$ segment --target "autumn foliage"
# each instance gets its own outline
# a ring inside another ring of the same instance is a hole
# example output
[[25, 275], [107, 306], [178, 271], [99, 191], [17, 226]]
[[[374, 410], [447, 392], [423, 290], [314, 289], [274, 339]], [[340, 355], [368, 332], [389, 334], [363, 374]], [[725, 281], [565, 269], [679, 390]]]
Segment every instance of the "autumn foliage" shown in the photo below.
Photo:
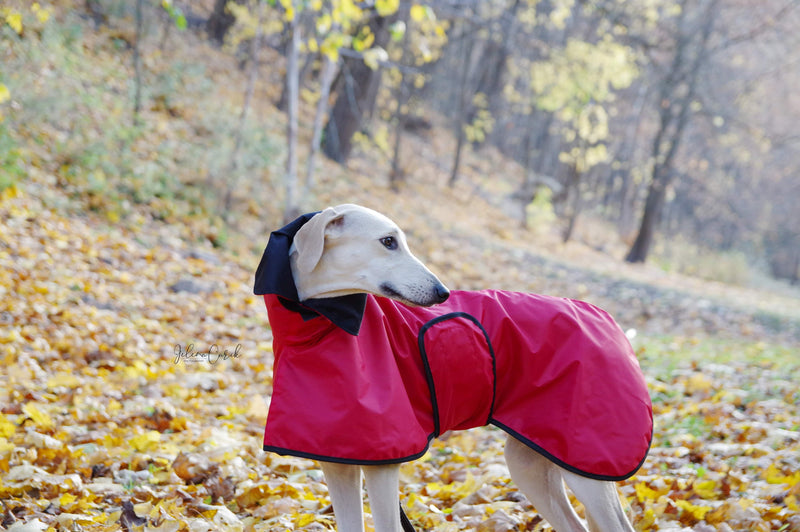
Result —
[[[315, 462], [263, 453], [261, 441], [271, 389], [271, 335], [262, 301], [252, 295], [253, 274], [269, 230], [279, 226], [282, 208], [277, 199], [281, 133], [248, 121], [231, 213], [218, 209], [229, 184], [223, 171], [236, 121], [229, 116], [241, 103], [244, 75], [229, 56], [197, 39], [184, 46], [144, 48], [148, 88], [140, 126], [131, 125], [128, 85], [132, 67], [120, 58], [131, 36], [111, 24], [96, 30], [66, 2], [20, 4], [0, 8], [0, 51], [14, 70], [0, 72], [0, 395], [0, 528], [12, 531], [91, 531], [334, 530], [335, 523], [322, 473]], [[800, 419], [798, 306], [796, 298], [666, 274], [656, 268], [622, 266], [607, 254], [578, 244], [563, 247], [546, 226], [524, 230], [487, 196], [499, 197], [509, 191], [482, 176], [517, 168], [495, 150], [467, 154], [461, 182], [447, 188], [438, 156], [452, 149], [456, 139], [444, 128], [408, 140], [407, 150], [414, 154], [401, 195], [374, 176], [389, 174], [384, 149], [365, 142], [348, 168], [323, 162], [312, 205], [357, 201], [383, 210], [408, 230], [411, 248], [452, 288], [508, 288], [588, 299], [610, 310], [630, 334], [647, 378], [656, 417], [651, 454], [638, 473], [618, 487], [636, 530], [800, 530]], [[491, 428], [440, 437], [424, 458], [402, 466], [402, 501], [413, 524], [421, 530], [525, 531], [549, 529], [511, 481], [502, 456], [503, 434]], [[277, 79], [256, 92], [256, 113], [265, 122], [284, 120], [271, 106], [281, 88]], [[572, 113], [580, 136], [596, 135], [586, 118]], [[205, 68], [203, 73], [159, 58], [169, 54]], [[549, 205], [536, 205], [533, 220], [551, 220]], [[602, 153], [574, 152], [587, 166]], [[309, 123], [314, 102], [305, 102], [300, 115]]]
[[[0, 283], [4, 290], [0, 308], [3, 405], [0, 417], [0, 491], [4, 506], [3, 525], [11, 530], [313, 530], [332, 527], [328, 496], [318, 466], [307, 460], [279, 457], [259, 450], [271, 380], [270, 337], [262, 304], [251, 292], [252, 264], [239, 264], [235, 258], [198, 244], [166, 224], [144, 220], [135, 228], [109, 228], [95, 217], [63, 215], [23, 192], [3, 199]], [[800, 525], [800, 437], [800, 413], [794, 352], [759, 343], [646, 339], [636, 344], [654, 401], [656, 433], [651, 454], [641, 471], [619, 488], [640, 530], [692, 527], [697, 530], [797, 530]], [[404, 503], [412, 520], [423, 529], [534, 530], [541, 522], [510, 480], [502, 458], [502, 433], [483, 429], [446, 436], [435, 443], [426, 458], [403, 466]]]

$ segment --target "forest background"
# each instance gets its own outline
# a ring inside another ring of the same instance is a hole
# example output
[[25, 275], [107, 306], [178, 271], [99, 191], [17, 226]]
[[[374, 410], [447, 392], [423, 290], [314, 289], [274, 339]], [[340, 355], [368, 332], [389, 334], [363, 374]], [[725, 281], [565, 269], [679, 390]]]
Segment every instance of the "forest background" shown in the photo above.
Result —
[[[587, 299], [610, 310], [633, 339], [653, 396], [657, 430], [650, 458], [637, 476], [619, 486], [637, 529], [800, 530], [798, 347], [800, 340], [800, 221], [797, 147], [800, 1], [582, 1], [271, 1], [65, 0], [0, 3], [0, 355], [7, 371], [0, 378], [0, 489], [4, 527], [13, 530], [267, 530], [332, 528], [326, 490], [313, 462], [264, 455], [258, 442], [271, 385], [271, 338], [262, 304], [251, 294], [252, 275], [269, 232], [296, 214], [343, 202], [360, 202], [387, 213], [407, 229], [412, 248], [451, 288], [505, 288]], [[420, 529], [536, 530], [546, 526], [516, 492], [502, 466], [500, 435], [488, 429], [437, 440], [427, 458], [403, 468], [404, 504]]]

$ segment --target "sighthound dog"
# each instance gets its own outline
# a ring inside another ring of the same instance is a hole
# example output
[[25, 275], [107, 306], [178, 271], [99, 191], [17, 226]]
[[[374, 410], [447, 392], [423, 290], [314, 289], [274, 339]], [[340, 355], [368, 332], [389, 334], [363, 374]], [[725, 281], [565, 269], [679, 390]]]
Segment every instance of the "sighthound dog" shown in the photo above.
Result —
[[256, 275], [255, 293], [264, 295], [273, 332], [275, 358], [273, 390], [264, 441], [265, 450], [320, 460], [329, 490], [339, 531], [363, 532], [362, 481], [363, 472], [376, 532], [400, 532], [399, 464], [423, 455], [431, 439], [448, 430], [493, 424], [509, 433], [504, 454], [512, 478], [539, 513], [559, 532], [586, 530], [565, 492], [565, 482], [585, 507], [589, 529], [601, 531], [633, 530], [620, 503], [614, 482], [631, 476], [645, 459], [652, 435], [652, 410], [643, 377], [626, 337], [608, 315], [589, 304], [558, 298], [498, 291], [452, 292], [410, 252], [403, 231], [387, 217], [367, 208], [347, 204], [302, 217], [272, 235]]

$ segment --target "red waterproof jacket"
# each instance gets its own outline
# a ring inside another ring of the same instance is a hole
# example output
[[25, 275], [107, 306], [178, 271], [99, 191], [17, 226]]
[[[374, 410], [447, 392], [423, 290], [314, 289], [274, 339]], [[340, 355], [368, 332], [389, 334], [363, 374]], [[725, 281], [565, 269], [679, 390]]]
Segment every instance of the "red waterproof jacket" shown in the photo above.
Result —
[[256, 293], [264, 295], [273, 333], [274, 363], [273, 393], [264, 436], [264, 450], [328, 461], [362, 464], [397, 463], [423, 456], [431, 439], [448, 430], [495, 425], [567, 469], [596, 479], [621, 480], [634, 474], [646, 457], [652, 436], [652, 409], [645, 382], [633, 351], [623, 332], [607, 313], [585, 302], [539, 295], [499, 291], [453, 291], [446, 303], [428, 308], [410, 307], [387, 298], [363, 295], [298, 302], [288, 263], [288, 247], [295, 232], [311, 215], [307, 215], [272, 235], [256, 277]]

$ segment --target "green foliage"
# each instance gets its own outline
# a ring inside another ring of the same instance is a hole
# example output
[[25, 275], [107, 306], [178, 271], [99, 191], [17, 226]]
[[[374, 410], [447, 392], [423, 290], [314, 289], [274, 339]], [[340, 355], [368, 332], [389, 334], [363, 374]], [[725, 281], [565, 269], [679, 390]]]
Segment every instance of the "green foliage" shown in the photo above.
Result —
[[472, 122], [463, 126], [466, 139], [472, 143], [481, 143], [485, 141], [486, 135], [492, 131], [494, 124], [494, 120], [488, 109], [488, 100], [486, 95], [482, 93], [477, 93], [473, 98], [472, 104], [474, 111]]
[[[378, 47], [373, 47], [374, 38], [367, 24], [370, 16], [370, 10], [362, 8], [362, 4], [353, 0], [341, 0], [333, 2], [324, 2], [320, 0], [298, 3], [287, 0], [271, 3], [268, 15], [260, 21], [262, 34], [267, 36], [279, 34], [283, 31], [286, 23], [290, 22], [301, 12], [306, 16], [313, 17], [316, 35], [303, 35], [302, 49], [312, 53], [321, 52], [325, 54], [332, 60], [338, 60], [340, 48], [351, 48], [357, 52], [362, 53], [371, 66], [375, 65], [377, 60]], [[229, 2], [227, 9], [236, 17], [237, 25], [228, 40], [230, 46], [236, 47], [243, 41], [254, 37], [259, 23], [258, 16], [245, 5]], [[380, 16], [389, 16], [396, 12], [399, 5], [399, 0], [383, 0], [375, 3], [375, 8]]]
[[800, 361], [795, 350], [791, 346], [752, 341], [718, 338], [707, 338], [699, 339], [676, 336], [663, 336], [649, 335], [639, 337], [633, 342], [640, 363], [647, 373], [657, 380], [666, 380], [674, 377], [677, 372], [687, 371], [698, 366], [716, 365], [720, 367], [738, 365], [744, 365], [755, 368], [762, 367], [770, 367], [786, 375], [793, 375], [800, 371]]
[[530, 82], [539, 108], [553, 112], [558, 112], [565, 121], [575, 120], [585, 106], [593, 102], [603, 103], [613, 101], [613, 91], [628, 87], [639, 74], [634, 51], [606, 36], [597, 43], [592, 43], [570, 38], [564, 49], [552, 51], [548, 60], [534, 62], [530, 68]]
[[543, 235], [548, 233], [552, 225], [556, 220], [556, 215], [552, 203], [552, 190], [547, 187], [539, 187], [531, 203], [526, 206], [525, 213], [528, 227], [537, 234]]
[[656, 250], [653, 259], [654, 263], [667, 272], [675, 272], [707, 280], [742, 286], [747, 285], [751, 277], [751, 268], [747, 257], [742, 251], [724, 251], [716, 250], [692, 243], [680, 237], [675, 237], [660, 249]]
[[174, 6], [172, 0], [162, 0], [161, 5], [164, 10], [173, 21], [176, 27], [181, 30], [185, 30], [187, 26], [187, 21], [182, 11], [179, 7]]
[[[173, 220], [176, 216], [193, 214], [205, 217], [218, 206], [217, 182], [209, 181], [208, 175], [222, 175], [225, 180], [234, 180], [220, 166], [228, 160], [238, 120], [235, 110], [218, 105], [213, 86], [202, 64], [186, 61], [156, 63], [145, 71], [143, 125], [134, 127], [129, 120], [131, 82], [117, 61], [126, 61], [127, 50], [113, 53], [119, 57], [97, 62], [95, 54], [106, 54], [109, 40], [85, 38], [80, 20], [69, 12], [56, 24], [48, 24], [38, 33], [25, 34], [25, 39], [0, 39], [0, 50], [7, 58], [8, 78], [0, 78], [0, 112], [5, 116], [0, 125], [0, 190], [25, 181], [31, 164], [51, 173], [76, 207], [102, 213], [113, 222], [143, 207], [158, 219]], [[261, 177], [259, 187], [270, 185], [262, 176], [277, 161], [276, 143], [263, 127], [247, 125], [238, 162], [238, 173]], [[199, 104], [206, 110], [189, 121], [186, 110]], [[228, 237], [221, 233], [215, 241], [222, 242]], [[144, 54], [152, 49], [145, 41]], [[46, 81], [39, 73], [47, 71]]]
[[14, 59], [25, 61], [27, 55], [26, 50], [38, 48], [39, 38], [48, 27], [51, 14], [48, 9], [35, 2], [25, 6], [0, 6], [0, 53], [4, 52], [4, 72], [0, 70], [0, 192], [13, 188], [23, 179], [27, 171], [24, 143], [20, 137], [20, 133], [16, 118], [19, 103], [24, 99], [27, 88], [24, 83], [24, 78], [19, 71], [15, 71], [12, 67]]
[[[628, 87], [639, 74], [635, 55], [632, 49], [615, 41], [606, 34], [597, 44], [570, 38], [564, 48], [552, 50], [547, 59], [532, 62], [528, 66], [529, 86], [532, 93], [535, 107], [556, 114], [563, 126], [562, 133], [566, 141], [572, 145], [571, 149], [560, 154], [559, 159], [566, 164], [574, 165], [580, 173], [606, 160], [608, 156], [604, 142], [608, 136], [608, 112], [605, 108], [614, 102], [614, 91]], [[523, 99], [513, 88], [505, 91], [512, 102], [519, 104]]]
[[25, 161], [21, 149], [16, 140], [12, 137], [7, 128], [1, 121], [0, 123], [0, 192], [16, 185], [25, 175]]
[[[201, 118], [202, 129], [215, 133], [208, 138], [208, 144], [204, 146], [198, 146], [198, 153], [192, 153], [191, 157], [199, 157], [202, 164], [208, 174], [229, 182], [233, 180], [234, 176], [225, 174], [230, 170], [227, 165], [234, 147], [233, 142], [238, 124], [235, 116], [231, 113], [215, 113]], [[238, 174], [250, 176], [260, 176], [279, 173], [280, 164], [280, 143], [268, 132], [258, 124], [248, 121], [241, 136], [242, 145], [239, 152], [236, 164]]]
[[[389, 59], [389, 52], [374, 44], [375, 36], [368, 25], [372, 12], [363, 3], [352, 0], [340, 0], [332, 2], [313, 1], [294, 4], [289, 0], [269, 3], [271, 10], [261, 23], [261, 34], [270, 36], [281, 33], [286, 23], [294, 19], [296, 9], [314, 20], [314, 34], [302, 36], [301, 50], [311, 53], [323, 53], [333, 61], [338, 61], [340, 49], [348, 48], [361, 54], [366, 64], [374, 69]], [[446, 40], [446, 23], [438, 20], [433, 10], [427, 5], [415, 4], [410, 7], [410, 26], [413, 26], [414, 34], [411, 44], [415, 64], [422, 65], [436, 60]], [[244, 40], [254, 38], [259, 23], [257, 15], [246, 6], [230, 2], [226, 8], [237, 18], [236, 28], [229, 37], [229, 46], [236, 47]], [[382, 17], [389, 17], [396, 13], [400, 5], [399, 0], [379, 0], [374, 3], [375, 12]], [[408, 30], [404, 21], [395, 21], [390, 29], [393, 40], [399, 44]]]
[[17, 7], [13, 6], [4, 7], [0, 7], [0, 28], [9, 30], [20, 37], [25, 37], [26, 31], [40, 32], [50, 18], [50, 11], [38, 2], [34, 2], [29, 5], [27, 10], [21, 6]]

